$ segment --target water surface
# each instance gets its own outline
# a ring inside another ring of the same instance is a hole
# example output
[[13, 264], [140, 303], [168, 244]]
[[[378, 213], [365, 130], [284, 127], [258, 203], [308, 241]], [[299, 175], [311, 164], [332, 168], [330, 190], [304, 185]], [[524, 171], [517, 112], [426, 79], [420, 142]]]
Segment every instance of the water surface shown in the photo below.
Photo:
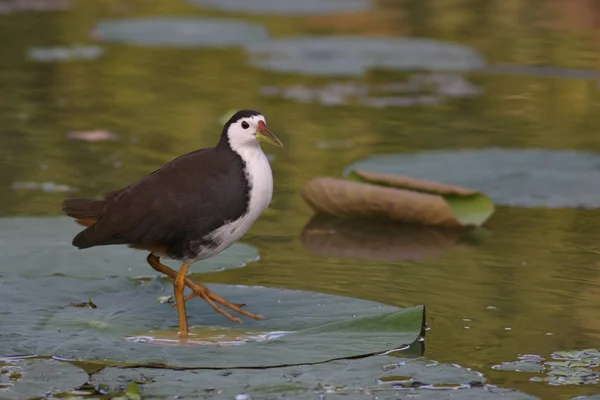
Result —
[[[68, 193], [12, 187], [17, 182], [51, 182], [73, 188], [78, 196], [94, 196], [132, 182], [180, 154], [217, 143], [221, 117], [228, 109], [259, 108], [286, 145], [284, 149], [265, 147], [274, 159], [275, 192], [271, 211], [256, 224], [243, 241], [258, 247], [262, 259], [243, 268], [203, 276], [208, 282], [271, 286], [353, 296], [398, 306], [427, 305], [430, 326], [425, 353], [428, 358], [478, 369], [494, 383], [545, 398], [561, 398], [598, 392], [596, 385], [559, 387], [529, 381], [528, 375], [491, 370], [491, 366], [531, 353], [547, 357], [554, 351], [596, 347], [600, 341], [599, 210], [500, 207], [486, 226], [492, 234], [477, 242], [450, 243], [440, 255], [413, 261], [393, 261], [346, 258], [312, 253], [302, 244], [301, 233], [313, 214], [297, 193], [305, 182], [319, 175], [339, 176], [347, 165], [374, 154], [441, 149], [512, 147], [600, 151], [600, 97], [593, 71], [598, 64], [598, 35], [594, 27], [592, 2], [477, 1], [413, 1], [383, 2], [372, 11], [297, 18], [288, 16], [233, 15], [268, 27], [271, 37], [336, 34], [382, 36], [425, 37], [467, 45], [479, 52], [490, 67], [459, 74], [481, 90], [477, 96], [444, 99], [431, 106], [377, 108], [353, 103], [331, 106], [258, 94], [263, 86], [322, 85], [341, 79], [270, 72], [251, 67], [242, 47], [204, 49], [152, 48], [95, 42], [93, 28], [101, 20], [123, 17], [185, 15], [228, 17], [232, 15], [177, 2], [154, 4], [150, 2], [75, 1], [69, 10], [44, 13], [18, 12], [0, 16], [0, 138], [0, 185], [4, 188], [0, 203], [1, 216], [59, 215], [61, 201]], [[45, 63], [26, 60], [30, 47], [102, 44], [105, 52], [96, 60]], [[370, 71], [363, 77], [340, 78], [372, 85], [408, 81], [411, 71]], [[115, 132], [117, 140], [89, 143], [68, 139], [67, 132], [97, 129]], [[544, 67], [593, 72], [565, 74]], [[522, 68], [490, 68], [505, 63]]]

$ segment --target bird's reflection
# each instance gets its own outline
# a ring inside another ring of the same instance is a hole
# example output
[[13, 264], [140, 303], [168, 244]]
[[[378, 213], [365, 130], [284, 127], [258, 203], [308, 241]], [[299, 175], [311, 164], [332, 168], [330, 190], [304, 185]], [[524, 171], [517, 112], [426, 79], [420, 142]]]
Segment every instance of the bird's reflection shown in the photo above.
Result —
[[302, 230], [301, 240], [305, 248], [312, 253], [320, 255], [369, 260], [387, 261], [408, 260], [421, 260], [442, 255], [452, 247], [458, 245], [466, 246], [479, 236], [472, 229], [466, 228], [446, 228], [416, 225], [403, 224], [391, 221], [367, 219], [343, 219], [327, 216], [315, 215]]

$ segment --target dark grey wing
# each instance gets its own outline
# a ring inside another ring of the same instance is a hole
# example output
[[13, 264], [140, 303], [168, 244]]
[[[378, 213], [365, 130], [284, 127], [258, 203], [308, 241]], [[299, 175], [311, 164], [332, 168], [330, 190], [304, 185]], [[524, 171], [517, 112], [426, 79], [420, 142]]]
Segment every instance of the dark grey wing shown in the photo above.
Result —
[[118, 244], [157, 245], [169, 247], [181, 247], [190, 240], [200, 239], [229, 220], [238, 218], [245, 212], [248, 201], [248, 192], [241, 158], [234, 152], [219, 152], [212, 148], [190, 153], [177, 159], [132, 185], [108, 196], [104, 214], [91, 226], [75, 237], [73, 244], [81, 248], [103, 245]]

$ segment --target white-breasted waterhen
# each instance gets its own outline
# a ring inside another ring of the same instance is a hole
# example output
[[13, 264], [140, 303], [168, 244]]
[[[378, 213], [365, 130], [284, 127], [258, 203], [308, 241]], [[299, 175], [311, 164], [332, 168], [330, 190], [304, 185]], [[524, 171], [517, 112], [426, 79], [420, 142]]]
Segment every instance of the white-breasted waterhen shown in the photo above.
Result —
[[[220, 140], [215, 147], [200, 149], [181, 156], [140, 180], [119, 190], [108, 193], [102, 200], [68, 199], [63, 202], [63, 211], [87, 228], [74, 237], [72, 244], [80, 249], [106, 245], [127, 245], [134, 248], [151, 251], [146, 260], [154, 269], [174, 279], [174, 295], [179, 316], [179, 331], [182, 336], [189, 335], [185, 303], [191, 297], [200, 296], [216, 310], [234, 322], [242, 322], [239, 318], [233, 316], [219, 305], [251, 318], [260, 319], [265, 318], [242, 309], [243, 304], [233, 304], [215, 294], [203, 285], [185, 277], [193, 262], [214, 256], [230, 246], [243, 236], [268, 206], [272, 198], [273, 180], [269, 162], [260, 145], [261, 140], [282, 147], [280, 139], [268, 129], [263, 115], [257, 111], [241, 110], [234, 114], [224, 126]], [[181, 260], [182, 266], [178, 272], [162, 264], [159, 257]], [[185, 285], [192, 289], [192, 293], [184, 298]]]

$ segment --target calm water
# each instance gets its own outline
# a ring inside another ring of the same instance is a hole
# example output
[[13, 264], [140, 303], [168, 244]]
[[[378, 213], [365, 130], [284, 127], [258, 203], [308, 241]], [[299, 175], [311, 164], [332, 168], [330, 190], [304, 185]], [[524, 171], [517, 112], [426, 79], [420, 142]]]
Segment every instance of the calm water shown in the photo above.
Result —
[[[178, 2], [111, 1], [75, 2], [68, 11], [49, 13], [21, 12], [0, 16], [0, 184], [4, 189], [0, 201], [0, 215], [58, 215], [64, 194], [11, 188], [16, 181], [52, 182], [73, 187], [80, 196], [95, 196], [133, 181], [182, 153], [216, 143], [220, 129], [219, 117], [230, 109], [251, 108], [262, 110], [287, 147], [265, 149], [274, 156], [275, 193], [271, 211], [263, 217], [243, 240], [260, 248], [261, 260], [244, 268], [205, 276], [210, 282], [236, 283], [318, 291], [379, 301], [398, 306], [426, 304], [431, 330], [428, 334], [425, 354], [428, 358], [474, 368], [485, 373], [492, 383], [512, 387], [543, 398], [561, 398], [599, 392], [597, 385], [557, 387], [529, 381], [529, 374], [492, 371], [491, 366], [526, 353], [547, 356], [554, 351], [597, 347], [600, 340], [600, 265], [598, 241], [600, 211], [499, 208], [487, 226], [493, 234], [480, 242], [429, 239], [425, 234], [416, 244], [437, 255], [417, 261], [375, 260], [376, 250], [361, 259], [335, 256], [327, 247], [317, 254], [301, 233], [313, 215], [297, 193], [306, 181], [320, 175], [338, 176], [346, 165], [373, 154], [441, 149], [501, 146], [600, 151], [600, 95], [596, 80], [587, 77], [483, 72], [464, 74], [465, 79], [482, 90], [477, 97], [445, 100], [434, 106], [375, 108], [356, 105], [328, 106], [259, 95], [262, 86], [300, 84], [322, 85], [339, 80], [269, 72], [249, 67], [241, 49], [218, 50], [160, 49], [106, 44], [104, 56], [94, 61], [34, 63], [24, 57], [30, 47], [91, 43], [92, 28], [99, 19], [150, 15], [191, 14], [224, 16]], [[590, 70], [598, 66], [599, 35], [593, 20], [599, 14], [590, 1], [446, 1], [382, 1], [378, 10], [344, 15], [302, 17], [252, 16], [247, 19], [264, 24], [274, 36], [345, 33], [384, 36], [396, 35], [434, 38], [468, 45], [479, 51], [490, 65], [545, 66]], [[66, 139], [67, 131], [105, 129], [120, 136], [116, 141], [86, 143]], [[407, 80], [408, 73], [371, 71], [364, 77], [341, 80], [363, 83], [383, 83]], [[365, 252], [377, 244], [377, 238], [365, 239]]]

